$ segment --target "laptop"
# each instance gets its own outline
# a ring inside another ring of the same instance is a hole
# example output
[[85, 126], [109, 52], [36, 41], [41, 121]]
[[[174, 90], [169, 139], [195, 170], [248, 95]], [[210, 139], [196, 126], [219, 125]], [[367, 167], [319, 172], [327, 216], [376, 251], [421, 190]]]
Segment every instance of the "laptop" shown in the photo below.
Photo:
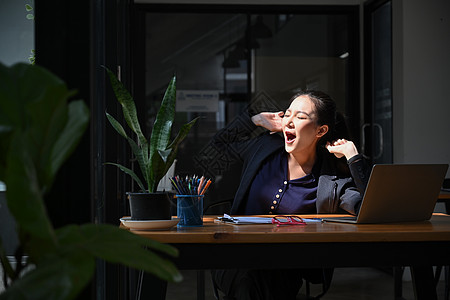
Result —
[[402, 222], [425, 221], [431, 218], [439, 194], [448, 168], [448, 164], [379, 164], [373, 166], [360, 209], [358, 216], [348, 217], [337, 217], [323, 218], [324, 221], [333, 222], [342, 222], [359, 224], [372, 223], [387, 223]]

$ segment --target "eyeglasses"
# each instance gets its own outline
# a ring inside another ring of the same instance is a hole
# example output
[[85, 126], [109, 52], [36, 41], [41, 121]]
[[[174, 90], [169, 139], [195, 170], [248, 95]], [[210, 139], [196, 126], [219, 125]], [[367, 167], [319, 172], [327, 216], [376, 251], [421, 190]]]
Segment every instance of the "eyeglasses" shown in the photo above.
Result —
[[306, 225], [306, 222], [303, 221], [303, 219], [297, 216], [276, 216], [272, 218], [272, 224], [277, 224], [277, 228], [278, 227], [282, 225]]

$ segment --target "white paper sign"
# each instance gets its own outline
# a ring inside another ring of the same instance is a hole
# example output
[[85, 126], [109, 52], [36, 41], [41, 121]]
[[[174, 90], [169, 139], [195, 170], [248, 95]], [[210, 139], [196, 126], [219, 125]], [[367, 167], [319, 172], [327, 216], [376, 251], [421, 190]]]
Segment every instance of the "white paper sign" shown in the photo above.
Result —
[[183, 112], [218, 112], [219, 96], [219, 91], [213, 90], [177, 90], [176, 105], [176, 111]]

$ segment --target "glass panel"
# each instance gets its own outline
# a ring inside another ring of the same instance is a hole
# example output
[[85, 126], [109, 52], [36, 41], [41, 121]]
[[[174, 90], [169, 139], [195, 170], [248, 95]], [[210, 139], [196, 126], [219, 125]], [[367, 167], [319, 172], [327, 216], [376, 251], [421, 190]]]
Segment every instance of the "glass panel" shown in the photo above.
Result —
[[[173, 131], [177, 132], [182, 125], [198, 116], [202, 117], [186, 139], [179, 148], [178, 157], [175, 168], [175, 174], [185, 175], [204, 174], [214, 178], [214, 185], [209, 189], [208, 194], [214, 193], [222, 185], [234, 185], [232, 176], [227, 176], [221, 181], [221, 173], [225, 171], [231, 171], [238, 166], [219, 161], [213, 166], [202, 167], [202, 157], [206, 155], [215, 155], [205, 147], [218, 130], [224, 127], [225, 123], [239, 113], [245, 105], [247, 90], [247, 73], [246, 60], [241, 57], [228, 58], [238, 42], [244, 40], [247, 23], [247, 17], [242, 14], [207, 14], [185, 13], [148, 13], [146, 19], [146, 86], [147, 110], [148, 130], [150, 130], [166, 86], [173, 74], [177, 75], [177, 97], [182, 97], [196, 103], [192, 105], [180, 105], [181, 99], [177, 104], [177, 115]], [[217, 200], [233, 197], [232, 190], [228, 189]], [[198, 98], [209, 96], [210, 104]]]
[[320, 90], [329, 94], [337, 101], [339, 110], [344, 113], [346, 109], [345, 105], [347, 97], [347, 72], [349, 55], [355, 55], [355, 53], [349, 53], [348, 22], [346, 15], [296, 15], [273, 15], [253, 16], [256, 20], [260, 19], [273, 32], [272, 37], [257, 39], [259, 46], [253, 51], [255, 60], [254, 65], [254, 89], [256, 93], [263, 91], [278, 102], [283, 110], [287, 105], [293, 91], [300, 89], [313, 89]]
[[[349, 101], [349, 85], [358, 88], [357, 80], [349, 80], [349, 60], [358, 56], [351, 52], [349, 33], [349, 13], [335, 14], [268, 14], [178, 13], [146, 13], [145, 39], [145, 98], [147, 128], [149, 132], [164, 91], [172, 75], [177, 74], [177, 116], [174, 130], [195, 117], [200, 116], [200, 120], [180, 147], [175, 170], [175, 174], [206, 175], [213, 177], [214, 183], [207, 194], [215, 201], [233, 198], [239, 180], [241, 163], [234, 163], [233, 158], [220, 156], [207, 144], [217, 131], [233, 120], [252, 102], [261, 101], [274, 110], [285, 110], [290, 97], [299, 89], [318, 89], [328, 93], [337, 101], [339, 110], [344, 113], [360, 104]], [[208, 166], [202, 165], [206, 157], [209, 162]], [[353, 36], [354, 43], [358, 36]]]
[[372, 34], [373, 38], [372, 42], [373, 52], [373, 99], [374, 103], [373, 130], [373, 159], [374, 163], [392, 163], [392, 72], [391, 37], [391, 3], [388, 2], [373, 12]]
[[19, 62], [30, 62], [30, 58], [34, 57], [34, 1], [0, 1], [0, 36], [2, 37], [0, 51], [0, 61], [4, 64], [9, 66]]
[[[8, 66], [21, 62], [29, 63], [34, 61], [34, 8], [33, 10], [34, 1], [28, 1], [29, 5], [25, 6], [25, 2], [19, 1], [0, 1], [0, 37], [1, 35], [0, 59], [1, 63]], [[7, 190], [4, 183], [0, 181], [0, 192]]]

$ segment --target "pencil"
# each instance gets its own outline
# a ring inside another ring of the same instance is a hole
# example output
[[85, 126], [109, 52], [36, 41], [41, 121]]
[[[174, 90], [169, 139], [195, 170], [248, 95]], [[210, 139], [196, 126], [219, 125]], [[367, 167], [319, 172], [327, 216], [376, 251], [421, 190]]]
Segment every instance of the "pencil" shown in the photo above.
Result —
[[205, 185], [205, 186], [201, 192], [200, 196], [201, 195], [204, 195], [207, 189], [211, 183], [211, 180], [208, 180], [206, 184]]
[[200, 194], [201, 196], [201, 193], [202, 189], [201, 189], [203, 185], [205, 179], [204, 176], [202, 176], [199, 183], [197, 192], [199, 196]]

